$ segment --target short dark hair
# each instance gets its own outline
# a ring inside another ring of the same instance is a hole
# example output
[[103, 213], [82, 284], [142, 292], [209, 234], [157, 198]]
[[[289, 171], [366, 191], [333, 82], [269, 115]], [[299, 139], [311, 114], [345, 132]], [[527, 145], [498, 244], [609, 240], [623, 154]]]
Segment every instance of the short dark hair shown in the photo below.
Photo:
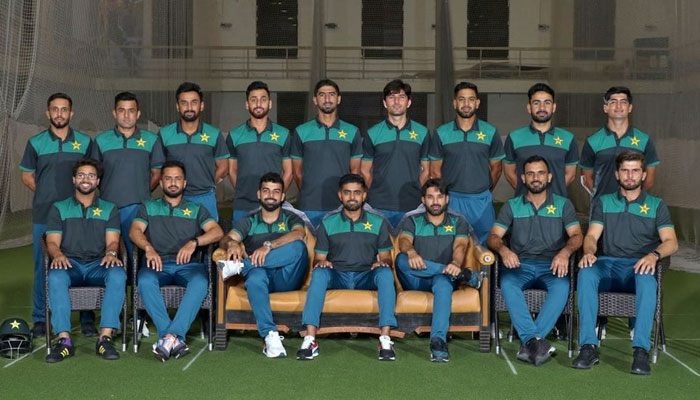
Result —
[[426, 181], [421, 190], [421, 195], [422, 197], [426, 195], [428, 189], [433, 187], [438, 189], [440, 193], [444, 195], [448, 195], [448, 191], [447, 186], [441, 179], [437, 178], [431, 178]]
[[608, 89], [604, 95], [604, 101], [607, 103], [610, 99], [610, 97], [614, 94], [625, 94], [630, 104], [632, 104], [632, 100], [633, 101], [631, 92], [629, 88], [624, 86], [613, 86]]
[[187, 92], [195, 92], [198, 94], [200, 101], [203, 99], [203, 93], [200, 86], [198, 84], [190, 82], [182, 82], [178, 87], [176, 91], [176, 101], [180, 100], [179, 99], [180, 94]]
[[115, 110], [117, 105], [117, 104], [122, 101], [132, 101], [136, 102], [137, 108], [138, 110], [139, 106], [138, 100], [136, 96], [136, 95], [130, 92], [121, 92], [116, 95], [114, 101]]
[[454, 97], [456, 98], [459, 92], [460, 91], [466, 89], [470, 89], [474, 91], [477, 97], [478, 97], [479, 92], [478, 91], [478, 87], [473, 83], [464, 81], [457, 84], [454, 89]]
[[270, 94], [270, 93], [268, 85], [264, 82], [260, 81], [252, 81], [248, 86], [246, 90], [246, 98], [247, 100], [249, 96], [252, 91], [257, 90], [265, 90], [269, 98]]
[[100, 178], [102, 177], [102, 167], [101, 163], [97, 160], [92, 158], [87, 157], [79, 160], [74, 164], [72, 172], [72, 176], [75, 177], [79, 168], [85, 166], [91, 166], [95, 168], [97, 177]]
[[361, 185], [364, 190], [367, 190], [367, 186], [365, 181], [363, 177], [361, 175], [352, 173], [349, 173], [342, 176], [339, 181], [339, 189], [342, 189], [343, 186], [347, 184], [356, 183]]
[[268, 172], [263, 175], [260, 179], [259, 184], [259, 189], [262, 189], [263, 183], [267, 183], [268, 182], [280, 184], [282, 187], [283, 192], [285, 187], [283, 178], [277, 173], [275, 172]]
[[645, 158], [643, 154], [639, 152], [631, 150], [625, 150], [618, 155], [615, 160], [616, 164], [616, 170], [618, 170], [624, 162], [633, 161], [640, 161], [643, 169], [645, 166]]
[[524, 163], [523, 164], [523, 172], [524, 174], [525, 166], [529, 164], [538, 162], [542, 162], [546, 165], [547, 169], [547, 172], [550, 172], [550, 168], [548, 163], [546, 159], [538, 155], [533, 155], [526, 159]]
[[325, 78], [327, 79], [322, 79], [317, 82], [314, 88], [314, 95], [315, 97], [318, 93], [321, 87], [326, 86], [330, 86], [334, 88], [338, 95], [342, 94], [341, 93], [338, 84], [332, 80]]
[[180, 168], [186, 180], [186, 170], [185, 165], [181, 162], [177, 160], [168, 160], [163, 163], [161, 170], [163, 172], [168, 168], [173, 168], [175, 167]]
[[545, 92], [551, 95], [553, 100], [554, 100], [555, 96], [555, 92], [553, 88], [550, 86], [544, 83], [537, 83], [532, 86], [529, 89], [527, 93], [528, 97], [528, 102], [536, 92]]
[[383, 90], [383, 98], [386, 99], [389, 95], [394, 94], [398, 94], [403, 90], [409, 99], [411, 99], [411, 94], [412, 90], [410, 84], [406, 83], [399, 79], [395, 79], [386, 84]]
[[49, 96], [48, 100], [47, 101], [47, 108], [49, 107], [51, 102], [56, 99], [64, 99], [68, 101], [69, 103], [69, 107], [72, 108], [72, 99], [67, 94], [59, 92], [60, 93], [55, 93]]

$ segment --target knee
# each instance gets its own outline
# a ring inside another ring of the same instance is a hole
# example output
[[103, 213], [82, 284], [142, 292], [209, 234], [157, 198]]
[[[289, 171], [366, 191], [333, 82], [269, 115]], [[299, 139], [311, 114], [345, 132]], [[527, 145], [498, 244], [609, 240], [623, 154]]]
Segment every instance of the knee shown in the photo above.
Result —
[[569, 277], [563, 277], [559, 278], [555, 278], [548, 288], [548, 292], [563, 293], [568, 293], [570, 286]]
[[397, 255], [396, 260], [396, 267], [401, 270], [403, 270], [408, 267], [408, 258], [407, 254], [402, 252]]
[[300, 255], [298, 256], [302, 257], [308, 256], [307, 248], [305, 242], [301, 240], [296, 240], [285, 245], [290, 247], [288, 248], [296, 255]]
[[137, 285], [140, 292], [144, 289], [159, 289], [160, 286], [157, 274], [158, 273], [152, 270], [145, 268], [138, 272], [138, 280]]
[[643, 290], [648, 291], [656, 291], [658, 283], [654, 275], [648, 274], [635, 274], [635, 285], [637, 291]]
[[500, 287], [503, 292], [510, 292], [516, 290], [523, 290], [513, 274], [503, 274], [501, 277]]
[[125, 286], [126, 282], [126, 273], [124, 268], [120, 267], [113, 267], [108, 269], [107, 274], [105, 281], [106, 284]]
[[594, 266], [586, 268], [580, 269], [578, 274], [578, 278], [577, 289], [579, 290], [586, 289], [590, 289], [597, 288], [598, 284], [600, 280], [599, 274], [597, 272], [595, 264]]
[[252, 268], [249, 272], [245, 280], [245, 286], [248, 291], [258, 289], [264, 287], [267, 274], [265, 270], [261, 268]]
[[191, 277], [187, 284], [187, 290], [195, 290], [201, 292], [207, 292], [208, 281], [207, 277], [203, 274], [198, 274]]
[[70, 278], [67, 271], [63, 269], [53, 269], [49, 271], [48, 278], [48, 282], [50, 287], [55, 285], [57, 286], [61, 285], [65, 285], [70, 286]]
[[451, 293], [453, 289], [452, 280], [446, 275], [437, 275], [433, 277], [432, 284], [432, 290], [433, 294], [442, 293], [448, 292]]

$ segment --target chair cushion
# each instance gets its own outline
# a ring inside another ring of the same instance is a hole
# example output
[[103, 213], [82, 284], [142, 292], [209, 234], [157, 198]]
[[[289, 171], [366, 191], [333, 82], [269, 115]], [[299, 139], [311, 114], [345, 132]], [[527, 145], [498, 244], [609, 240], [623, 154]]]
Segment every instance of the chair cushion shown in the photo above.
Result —
[[[433, 313], [433, 294], [429, 292], [410, 290], [398, 293], [396, 311], [397, 314], [419, 313]], [[481, 306], [479, 295], [479, 291], [470, 287], [463, 287], [454, 291], [452, 297], [452, 313], [465, 313], [480, 312]]]

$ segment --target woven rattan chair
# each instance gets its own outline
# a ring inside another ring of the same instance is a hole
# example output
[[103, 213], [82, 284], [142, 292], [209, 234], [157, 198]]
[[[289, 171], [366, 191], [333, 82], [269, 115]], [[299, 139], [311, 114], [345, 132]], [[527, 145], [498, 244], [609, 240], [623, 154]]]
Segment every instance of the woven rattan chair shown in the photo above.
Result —
[[[100, 310], [102, 306], [105, 290], [104, 286], [75, 286], [69, 288], [69, 293], [71, 304], [71, 310], [75, 311], [92, 310]], [[48, 275], [50, 268], [51, 259], [48, 253], [46, 245], [46, 239], [44, 234], [41, 239], [41, 244], [44, 263], [45, 285], [46, 332], [47, 354], [50, 353], [51, 333], [51, 313], [49, 299], [49, 284]], [[127, 340], [126, 332], [127, 316], [127, 298], [125, 294], [124, 302], [121, 313], [122, 346], [122, 352], [126, 352]], [[120, 246], [119, 257], [126, 268], [126, 250], [123, 241], [120, 241]]]
[[[575, 266], [576, 253], [569, 258], [569, 271], [570, 287], [565, 308], [561, 314], [565, 316], [568, 344], [568, 358], [573, 357], [573, 317], [574, 303], [575, 275], [572, 270]], [[508, 312], [500, 286], [499, 275], [499, 268], [501, 264], [501, 260], [498, 256], [494, 269], [494, 294], [493, 299], [494, 309], [493, 316], [496, 354], [500, 354], [501, 346], [500, 342], [499, 321], [498, 312]], [[530, 313], [539, 313], [546, 299], [547, 294], [547, 290], [535, 289], [527, 289], [523, 292]], [[513, 338], [512, 332], [514, 328], [511, 322], [508, 338], [511, 343]]]
[[[207, 331], [208, 349], [210, 352], [213, 348], [212, 342], [213, 334], [213, 283], [211, 257], [213, 249], [213, 245], [198, 247], [195, 256], [199, 253], [200, 260], [205, 266], [207, 271], [208, 281], [207, 295], [202, 302], [201, 308], [207, 310], [207, 316], [208, 320]], [[132, 282], [134, 282], [132, 290], [133, 300], [132, 304], [134, 320], [133, 326], [134, 330], [134, 352], [138, 352], [143, 321], [137, 318], [139, 310], [145, 310], [141, 297], [137, 290], [138, 284], [137, 285], [138, 270], [144, 255], [143, 251], [135, 246], [132, 255]], [[173, 285], [161, 286], [161, 294], [163, 297], [166, 308], [178, 308], [182, 299], [185, 294], [186, 288], [181, 286]], [[201, 334], [204, 339], [204, 326], [202, 326]]]

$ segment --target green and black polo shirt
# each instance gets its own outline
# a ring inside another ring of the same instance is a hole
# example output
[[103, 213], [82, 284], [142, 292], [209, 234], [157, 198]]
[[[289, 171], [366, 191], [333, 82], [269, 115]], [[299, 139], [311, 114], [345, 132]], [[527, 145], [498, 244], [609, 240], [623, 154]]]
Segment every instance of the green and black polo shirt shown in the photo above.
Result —
[[73, 196], [55, 203], [49, 211], [46, 234], [62, 234], [60, 248], [66, 257], [82, 261], [92, 261], [104, 257], [106, 249], [105, 232], [113, 232], [120, 233], [120, 223], [118, 211], [115, 204], [95, 196], [93, 203], [87, 209]]
[[147, 225], [145, 233], [149, 241], [161, 258], [171, 260], [175, 258], [181, 247], [203, 233], [204, 226], [209, 222], [214, 220], [210, 215], [206, 208], [197, 203], [184, 200], [176, 207], [172, 207], [164, 198], [146, 200], [138, 210], [135, 220], [140, 221]]
[[239, 235], [245, 247], [246, 251], [249, 255], [254, 251], [262, 246], [265, 241], [272, 241], [292, 231], [292, 229], [298, 226], [304, 227], [304, 221], [298, 216], [290, 211], [280, 208], [280, 213], [278, 219], [271, 224], [267, 224], [263, 219], [261, 210], [250, 214], [243, 218], [236, 221], [231, 229]]
[[165, 159], [181, 161], [185, 166], [187, 177], [186, 195], [196, 195], [206, 193], [214, 189], [215, 185], [215, 161], [229, 158], [229, 154], [223, 137], [218, 128], [205, 123], [200, 123], [195, 133], [188, 135], [182, 130], [180, 120], [161, 129], [159, 134], [164, 148]]
[[150, 184], [151, 170], [160, 169], [164, 161], [164, 156], [160, 138], [154, 133], [136, 128], [135, 132], [128, 138], [115, 128], [101, 133], [95, 139], [98, 159], [103, 163], [103, 176], [100, 183], [100, 189], [101, 197], [116, 204], [118, 208], [140, 203], [150, 198]]
[[20, 165], [22, 171], [35, 173], [36, 190], [34, 194], [32, 215], [34, 224], [45, 224], [50, 210], [54, 202], [64, 199], [74, 194], [75, 188], [72, 182], [72, 171], [76, 162], [83, 158], [93, 156], [94, 150], [92, 140], [89, 136], [71, 128], [63, 141], [49, 129], [42, 132], [30, 138], [27, 144]]
[[510, 239], [510, 249], [522, 259], [551, 260], [565, 246], [568, 239], [567, 228], [579, 224], [574, 207], [570, 200], [562, 196], [555, 194], [548, 190], [546, 200], [538, 209], [523, 195], [517, 196], [507, 201], [502, 207], [494, 225], [511, 232]]
[[553, 177], [550, 188], [556, 194], [568, 197], [565, 179], [565, 172], [566, 166], [577, 165], [579, 160], [577, 143], [574, 134], [568, 131], [554, 126], [546, 132], [539, 132], [530, 125], [509, 133], [505, 143], [505, 163], [511, 164], [516, 163], [517, 183], [515, 195], [525, 194], [527, 191], [520, 178], [522, 174], [524, 162], [531, 156], [538, 155], [546, 159]]
[[282, 161], [290, 158], [291, 142], [291, 136], [289, 130], [268, 120], [268, 123], [264, 131], [258, 134], [257, 130], [247, 121], [230, 131], [226, 141], [227, 146], [232, 159], [237, 160], [238, 165], [237, 180], [234, 198], [234, 209], [244, 211], [252, 210], [259, 206], [257, 195], [260, 177], [269, 172], [274, 172], [283, 175]]
[[643, 191], [638, 198], [629, 203], [619, 190], [617, 192], [601, 195], [593, 204], [590, 223], [602, 225], [604, 229], [602, 241], [603, 245], [602, 254], [606, 256], [629, 258], [640, 258], [655, 250], [661, 242], [658, 230], [667, 227], [674, 227], [667, 207], [664, 201]]
[[594, 170], [594, 197], [596, 198], [603, 194], [618, 192], [619, 184], [615, 177], [616, 165], [615, 159], [622, 152], [628, 150], [636, 151], [644, 155], [647, 166], [656, 166], [660, 164], [653, 141], [649, 135], [637, 129], [630, 126], [623, 136], [618, 138], [616, 133], [605, 126], [588, 137], [585, 142], [582, 150], [580, 163], [581, 169]]
[[415, 209], [420, 203], [421, 192], [420, 177], [422, 161], [429, 161], [428, 152], [430, 143], [428, 129], [419, 123], [409, 119], [403, 127], [399, 128], [387, 120], [380, 122], [369, 129], [366, 137], [363, 141], [364, 154], [363, 161], [372, 161], [372, 184], [369, 190], [368, 203], [375, 208], [396, 211], [406, 211]]
[[434, 225], [429, 220], [426, 212], [406, 216], [399, 226], [400, 234], [405, 234], [413, 237], [413, 246], [417, 253], [426, 260], [446, 265], [452, 261], [454, 239], [460, 237], [469, 238], [470, 231], [470, 227], [467, 221], [462, 217], [453, 213], [445, 212], [443, 221], [438, 225]]
[[315, 253], [327, 255], [327, 259], [332, 262], [335, 269], [342, 272], [347, 271], [354, 272], [369, 270], [372, 264], [377, 261], [376, 257], [379, 252], [391, 251], [393, 247], [390, 236], [390, 227], [388, 221], [382, 216], [363, 209], [360, 218], [354, 222], [347, 217], [342, 208], [332, 212], [323, 218], [318, 230], [315, 248]]
[[328, 128], [318, 120], [314, 119], [303, 124], [295, 129], [291, 149], [291, 155], [293, 159], [303, 160], [303, 178], [299, 196], [299, 209], [304, 210], [311, 210], [318, 211], [334, 209], [340, 205], [337, 195], [339, 179], [350, 171], [350, 160], [362, 157], [362, 137], [357, 127], [338, 119]]
[[491, 177], [490, 162], [500, 160], [505, 157], [501, 138], [494, 126], [477, 118], [471, 128], [466, 132], [462, 130], [456, 120], [438, 127], [433, 135], [430, 152], [430, 159], [434, 161], [443, 161], [442, 168], [442, 178], [449, 189], [457, 192], [473, 194], [489, 190], [493, 183]]

